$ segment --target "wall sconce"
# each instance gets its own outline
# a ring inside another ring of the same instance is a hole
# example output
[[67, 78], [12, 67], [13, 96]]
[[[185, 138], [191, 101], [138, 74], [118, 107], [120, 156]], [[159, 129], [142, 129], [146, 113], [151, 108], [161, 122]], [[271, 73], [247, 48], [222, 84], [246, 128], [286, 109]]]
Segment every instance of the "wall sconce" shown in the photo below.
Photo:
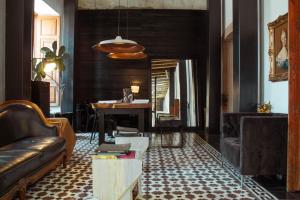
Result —
[[134, 94], [138, 94], [139, 92], [139, 88], [141, 88], [137, 85], [132, 85], [131, 88], [132, 93]]

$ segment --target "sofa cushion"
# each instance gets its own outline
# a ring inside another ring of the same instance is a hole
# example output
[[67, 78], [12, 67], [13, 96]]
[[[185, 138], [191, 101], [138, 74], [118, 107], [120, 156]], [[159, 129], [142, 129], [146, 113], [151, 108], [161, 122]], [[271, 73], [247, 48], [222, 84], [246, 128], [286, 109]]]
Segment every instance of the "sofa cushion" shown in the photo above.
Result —
[[26, 149], [20, 150], [22, 149], [16, 150], [18, 149], [13, 149], [9, 150], [1, 150], [0, 153], [0, 195], [4, 194], [5, 192], [21, 178], [29, 174], [36, 169], [41, 165], [42, 153], [39, 152], [34, 150]]
[[241, 167], [240, 166], [240, 138], [236, 137], [226, 137], [228, 138], [223, 138], [221, 141], [221, 148], [222, 156], [224, 157], [232, 164], [237, 168]]
[[38, 137], [34, 137], [26, 138], [11, 144], [5, 146], [0, 148], [0, 151], [4, 150], [17, 149], [25, 149], [39, 151], [42, 153], [42, 160], [40, 160], [44, 163], [48, 161], [49, 161], [60, 153], [65, 149], [65, 141], [63, 138], [59, 137], [54, 137], [40, 136]]

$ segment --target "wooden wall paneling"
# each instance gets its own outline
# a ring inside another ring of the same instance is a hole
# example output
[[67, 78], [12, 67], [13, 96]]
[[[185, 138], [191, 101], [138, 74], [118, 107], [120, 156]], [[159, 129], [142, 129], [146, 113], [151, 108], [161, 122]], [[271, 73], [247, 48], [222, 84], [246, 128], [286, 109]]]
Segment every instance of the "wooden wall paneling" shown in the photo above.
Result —
[[233, 20], [233, 26], [234, 58], [233, 62], [234, 66], [234, 105], [238, 105], [237, 110], [241, 112], [256, 112], [256, 108], [258, 101], [258, 33], [258, 1], [238, 0], [233, 0], [233, 11], [234, 15]]
[[207, 90], [208, 100], [206, 108], [208, 113], [208, 134], [220, 134], [220, 114], [221, 92], [221, 0], [210, 0], [209, 3], [209, 54], [207, 72], [207, 79], [208, 83]]
[[31, 100], [31, 67], [33, 30], [33, 16], [34, 0], [11, 0], [6, 2], [6, 56], [5, 63], [6, 67], [5, 72], [5, 96], [6, 100], [13, 99], [22, 99]]
[[[77, 63], [76, 68], [76, 79], [75, 83], [76, 103], [82, 102], [87, 99], [95, 100], [98, 99], [104, 99], [121, 98], [122, 93], [120, 92], [123, 87], [128, 85], [131, 80], [140, 79], [143, 84], [141, 85], [142, 89], [139, 95], [142, 98], [148, 98], [150, 91], [148, 88], [147, 71], [150, 65], [147, 61], [116, 61], [106, 58], [104, 54], [94, 51], [91, 47], [99, 41], [116, 37], [117, 11], [113, 10], [83, 11], [78, 11], [78, 36], [76, 40], [77, 49], [76, 56]], [[138, 42], [146, 47], [146, 52], [150, 58], [189, 58], [198, 57], [203, 51], [207, 42], [204, 37], [206, 32], [201, 29], [207, 24], [207, 15], [206, 11], [188, 11], [144, 10], [128, 10], [129, 26], [128, 28], [129, 38]], [[125, 37], [126, 33], [126, 24], [124, 18], [121, 17], [120, 30], [122, 36]], [[126, 11], [122, 9], [121, 16], [125, 17]]]
[[289, 0], [289, 64], [289, 120], [288, 143], [288, 152], [287, 175], [287, 190], [290, 192], [296, 191], [300, 191], [300, 102], [300, 95], [299, 91], [300, 87], [300, 48], [300, 2], [297, 0]]
[[[151, 99], [151, 65], [150, 60], [154, 58], [199, 59], [207, 50], [207, 39], [208, 15], [207, 11], [166, 10], [144, 10], [128, 10], [128, 38], [136, 41], [146, 47], [146, 51], [149, 59], [136, 61], [116, 60], [112, 60], [108, 58], [102, 53], [94, 51], [91, 47], [100, 41], [116, 37], [117, 27], [117, 10], [79, 10], [77, 13], [76, 59], [74, 90], [74, 104], [82, 103], [87, 100], [91, 101], [115, 99], [120, 99], [122, 96], [122, 88], [130, 86], [132, 81], [140, 82], [141, 92], [137, 98], [147, 98]], [[121, 10], [120, 31], [122, 37], [126, 38], [126, 10]], [[151, 112], [148, 117], [151, 118]]]

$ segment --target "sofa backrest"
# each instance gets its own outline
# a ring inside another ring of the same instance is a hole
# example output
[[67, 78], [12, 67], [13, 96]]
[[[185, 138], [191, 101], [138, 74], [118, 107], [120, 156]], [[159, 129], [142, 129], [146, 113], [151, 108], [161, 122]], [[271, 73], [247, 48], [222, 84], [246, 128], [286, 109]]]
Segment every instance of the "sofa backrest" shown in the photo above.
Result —
[[285, 114], [277, 113], [266, 113], [248, 112], [237, 112], [235, 113], [223, 113], [223, 117], [222, 128], [221, 133], [222, 131], [222, 137], [239, 137], [240, 135], [240, 122], [242, 117], [247, 116], [269, 116], [278, 115], [280, 116]]
[[[43, 131], [40, 131], [46, 128], [40, 115], [34, 108], [29, 105], [21, 104], [12, 104], [10, 105], [0, 107], [0, 147], [11, 143], [24, 138], [43, 135]], [[52, 130], [55, 131], [57, 130]]]

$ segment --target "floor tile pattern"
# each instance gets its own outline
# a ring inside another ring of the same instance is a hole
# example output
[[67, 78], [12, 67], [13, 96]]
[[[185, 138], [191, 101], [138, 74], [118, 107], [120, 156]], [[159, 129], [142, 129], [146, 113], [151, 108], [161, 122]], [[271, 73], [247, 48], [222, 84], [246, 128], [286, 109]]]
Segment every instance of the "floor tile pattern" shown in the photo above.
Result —
[[[241, 189], [240, 184], [232, 172], [228, 171], [228, 167], [222, 168], [216, 151], [202, 140], [196, 139], [188, 134], [185, 135], [185, 147], [180, 149], [172, 148], [163, 148], [156, 146], [150, 148], [145, 156], [142, 192], [143, 192], [142, 200], [154, 200], [175, 199], [179, 200], [200, 199], [217, 199], [221, 200], [232, 199], [269, 199], [267, 198], [258, 198], [261, 194], [256, 194], [254, 198], [252, 189], [248, 186], [254, 186], [249, 183], [252, 179], [247, 179], [246, 185], [246, 189]], [[27, 199], [50, 200], [68, 200], [81, 199], [86, 200], [91, 198], [92, 194], [91, 163], [91, 159], [90, 155], [98, 145], [95, 139], [92, 145], [89, 142], [89, 134], [78, 134], [74, 154], [66, 168], [59, 167], [50, 173], [30, 188], [27, 194]], [[266, 196], [265, 191], [261, 188], [262, 196]]]
[[[228, 172], [235, 178], [240, 181], [241, 177], [238, 171], [229, 163], [226, 160], [222, 159], [220, 152], [217, 151], [205, 141], [200, 137], [193, 137], [193, 138], [196, 142], [200, 144], [200, 146], [208, 152], [222, 167], [223, 164], [223, 168]], [[256, 199], [263, 200], [274, 200], [278, 199], [267, 190], [249, 176], [246, 176], [244, 182], [244, 187], [248, 190], [254, 195]]]

